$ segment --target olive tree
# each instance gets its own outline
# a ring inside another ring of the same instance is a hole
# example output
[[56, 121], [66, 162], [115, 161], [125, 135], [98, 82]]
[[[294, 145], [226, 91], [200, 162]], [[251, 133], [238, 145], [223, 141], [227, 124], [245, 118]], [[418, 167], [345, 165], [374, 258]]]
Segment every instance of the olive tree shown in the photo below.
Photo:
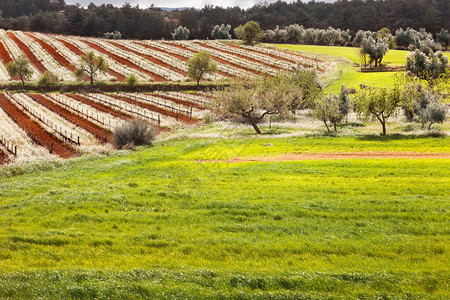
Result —
[[85, 75], [89, 76], [91, 86], [94, 82], [95, 76], [97, 72], [106, 72], [109, 66], [105, 59], [101, 56], [96, 56], [92, 51], [84, 55], [80, 56], [79, 62], [74, 74], [78, 79], [82, 79]]
[[442, 28], [440, 32], [437, 35], [437, 39], [445, 49], [447, 52], [449, 42], [450, 40], [450, 35], [447, 29]]
[[263, 36], [264, 35], [264, 31], [260, 29], [260, 25], [258, 22], [254, 21], [250, 21], [243, 25], [239, 25], [239, 26], [235, 28], [234, 32], [237, 38], [243, 40], [245, 44], [252, 45], [258, 43]]
[[441, 51], [435, 52], [437, 53], [432, 52], [428, 55], [423, 52], [416, 50], [409, 53], [406, 58], [406, 70], [410, 72], [416, 76], [420, 78], [435, 78], [439, 76], [444, 73], [448, 64], [448, 59]]
[[22, 55], [13, 61], [12, 61], [7, 64], [7, 69], [8, 73], [12, 79], [16, 76], [18, 75], [21, 80], [23, 85], [25, 85], [25, 80], [26, 80], [32, 77], [33, 73], [33, 69], [31, 67], [30, 62], [26, 56]]
[[408, 100], [409, 100], [403, 108], [407, 117], [410, 121], [414, 120], [420, 123], [422, 129], [425, 129], [426, 125], [429, 131], [433, 123], [443, 123], [446, 117], [447, 109], [441, 94], [423, 86], [421, 82], [415, 84], [409, 84], [405, 86], [403, 93]]
[[175, 29], [173, 33], [171, 34], [174, 41], [175, 40], [187, 40], [189, 36], [190, 32], [188, 28], [181, 26], [179, 26], [179, 27]]
[[402, 102], [402, 98], [400, 86], [399, 84], [395, 83], [393, 87], [371, 87], [371, 86], [361, 89], [355, 96], [353, 100], [354, 102], [354, 109], [362, 119], [371, 119], [378, 120], [382, 126], [382, 135], [386, 135], [386, 123], [388, 119], [396, 114], [398, 109]]
[[362, 55], [368, 55], [370, 59], [370, 63], [374, 61], [375, 67], [380, 66], [383, 58], [389, 50], [389, 47], [387, 42], [387, 38], [376, 38], [376, 39], [371, 36], [368, 37], [363, 39], [361, 45], [361, 49], [360, 51]]
[[337, 131], [337, 124], [343, 120], [348, 114], [350, 110], [350, 104], [348, 92], [346, 91], [345, 87], [341, 87], [341, 93], [338, 95], [331, 93], [327, 96], [323, 98], [317, 98], [315, 102], [315, 106], [313, 110], [313, 115], [318, 119], [324, 122], [327, 129], [328, 133], [331, 133], [330, 127], [329, 127], [327, 122], [330, 122], [333, 126], [335, 134]]
[[268, 115], [278, 115], [286, 117], [290, 113], [289, 108], [291, 102], [300, 97], [302, 93], [301, 88], [292, 84], [285, 80], [275, 77], [276, 78], [254, 79], [241, 80], [232, 82], [230, 86], [217, 94], [213, 101], [213, 107], [216, 112], [225, 117], [243, 117], [248, 120], [258, 135], [262, 133], [257, 123]]
[[231, 29], [231, 25], [227, 25], [221, 24], [220, 26], [218, 25], [215, 26], [212, 31], [211, 36], [214, 39], [231, 39], [230, 31]]
[[188, 62], [188, 76], [197, 82], [197, 90], [199, 89], [199, 85], [200, 81], [205, 74], [209, 74], [215, 72], [217, 68], [217, 64], [211, 60], [211, 54], [205, 51], [200, 51], [193, 56]]

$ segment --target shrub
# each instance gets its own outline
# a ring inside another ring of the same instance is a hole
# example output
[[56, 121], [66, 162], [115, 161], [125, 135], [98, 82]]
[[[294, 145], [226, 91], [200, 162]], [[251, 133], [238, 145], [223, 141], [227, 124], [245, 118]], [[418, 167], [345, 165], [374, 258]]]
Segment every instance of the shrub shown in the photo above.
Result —
[[263, 37], [264, 33], [261, 29], [259, 23], [255, 21], [249, 21], [244, 25], [240, 25], [234, 30], [235, 34], [238, 39], [242, 39], [245, 43], [249, 45], [253, 45], [259, 42], [262, 37]]
[[118, 149], [128, 148], [141, 145], [151, 145], [154, 140], [156, 136], [156, 128], [145, 121], [135, 119], [126, 122], [121, 126], [117, 128], [114, 133], [114, 140], [115, 144]]
[[132, 87], [136, 86], [138, 82], [138, 79], [136, 75], [132, 73], [131, 75], [130, 73], [130, 76], [126, 78], [126, 82], [127, 86]]
[[45, 71], [39, 78], [37, 84], [38, 87], [47, 87], [57, 85], [55, 84], [59, 81], [57, 76], [49, 71]]

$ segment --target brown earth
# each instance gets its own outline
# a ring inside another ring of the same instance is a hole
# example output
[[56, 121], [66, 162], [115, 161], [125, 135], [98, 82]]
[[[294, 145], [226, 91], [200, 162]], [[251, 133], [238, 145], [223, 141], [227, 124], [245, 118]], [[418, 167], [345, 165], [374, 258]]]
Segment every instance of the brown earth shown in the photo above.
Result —
[[44, 73], [47, 69], [44, 66], [36, 57], [29, 48], [12, 33], [13, 32], [8, 31], [7, 33], [8, 35], [18, 46], [25, 54], [30, 61], [36, 68], [40, 73]]
[[5, 164], [8, 162], [8, 158], [6, 154], [0, 150], [0, 165]]
[[49, 149], [52, 149], [55, 154], [63, 158], [67, 158], [72, 157], [78, 155], [75, 149], [64, 143], [53, 135], [45, 129], [36, 121], [32, 119], [24, 112], [15, 105], [11, 101], [5, 94], [1, 93], [0, 96], [0, 105], [4, 110], [26, 133], [33, 139], [43, 146]]

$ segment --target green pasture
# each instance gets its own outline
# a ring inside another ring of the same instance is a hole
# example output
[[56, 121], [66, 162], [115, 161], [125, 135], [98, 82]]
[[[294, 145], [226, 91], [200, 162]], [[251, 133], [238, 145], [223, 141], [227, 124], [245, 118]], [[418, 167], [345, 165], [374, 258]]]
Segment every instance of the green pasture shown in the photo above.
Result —
[[[308, 54], [313, 55], [318, 53], [323, 54], [328, 56], [343, 57], [349, 59], [351, 62], [361, 64], [361, 61], [359, 55], [359, 48], [353, 47], [324, 46], [308, 45], [277, 44], [269, 44], [278, 47], [295, 51], [299, 51], [308, 52]], [[394, 66], [406, 64], [406, 55], [410, 52], [406, 50], [392, 50], [391, 48], [383, 59], [383, 64], [386, 64]], [[450, 52], [444, 53], [450, 58]]]
[[172, 299], [176, 298], [261, 299], [444, 299], [449, 297], [450, 267], [449, 210], [450, 160], [428, 159], [410, 160], [406, 159], [330, 160], [280, 162], [250, 162], [230, 163], [222, 160], [237, 157], [269, 156], [297, 152], [347, 152], [362, 151], [449, 152], [450, 138], [418, 136], [363, 136], [348, 137], [269, 138], [166, 140], [136, 152], [115, 152], [107, 156], [88, 156], [61, 162], [24, 166], [2, 167], [0, 174], [0, 298], [75, 298], [79, 299], [144, 298]]

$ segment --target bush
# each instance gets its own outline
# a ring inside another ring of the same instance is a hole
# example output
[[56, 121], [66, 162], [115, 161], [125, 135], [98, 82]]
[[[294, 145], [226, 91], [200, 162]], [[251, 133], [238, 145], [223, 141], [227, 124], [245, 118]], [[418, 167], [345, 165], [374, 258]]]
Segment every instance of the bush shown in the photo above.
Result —
[[156, 128], [145, 121], [135, 119], [126, 122], [120, 127], [116, 128], [114, 135], [114, 140], [115, 144], [118, 149], [131, 148], [135, 146], [144, 145], [151, 145], [154, 140], [156, 136]]
[[37, 84], [38, 87], [48, 87], [56, 85], [56, 84], [59, 81], [57, 76], [49, 71], [45, 71], [39, 78]]
[[448, 59], [441, 51], [435, 52], [437, 53], [432, 52], [428, 55], [427, 55], [419, 50], [416, 50], [409, 53], [406, 58], [406, 70], [410, 72], [416, 76], [420, 78], [436, 78], [445, 72], [448, 63]]
[[126, 82], [127, 86], [132, 87], [136, 86], [138, 82], [138, 79], [136, 75], [132, 73], [131, 75], [130, 73], [130, 76], [126, 78]]

